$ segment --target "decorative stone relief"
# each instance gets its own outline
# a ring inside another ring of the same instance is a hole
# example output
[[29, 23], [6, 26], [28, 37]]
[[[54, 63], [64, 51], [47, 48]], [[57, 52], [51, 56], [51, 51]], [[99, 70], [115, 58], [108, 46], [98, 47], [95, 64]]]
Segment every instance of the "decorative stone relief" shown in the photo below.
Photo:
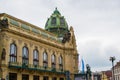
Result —
[[51, 52], [51, 49], [46, 49], [50, 52]]
[[30, 43], [30, 47], [34, 46], [32, 45], [34, 44]]
[[3, 27], [5, 28], [8, 27], [8, 19], [2, 19], [4, 20], [0, 20], [0, 28], [4, 28]]
[[14, 40], [12, 40], [12, 43], [16, 43], [16, 41]]
[[28, 44], [24, 43], [25, 46], [28, 46], [26, 45]]
[[35, 49], [38, 49], [38, 46], [35, 46]]
[[6, 35], [5, 37], [6, 41], [9, 41], [10, 39], [10, 37]]
[[7, 35], [4, 33], [3, 33], [1, 34], [1, 38], [3, 38]]
[[22, 44], [22, 40], [19, 39], [18, 42], [20, 44]]

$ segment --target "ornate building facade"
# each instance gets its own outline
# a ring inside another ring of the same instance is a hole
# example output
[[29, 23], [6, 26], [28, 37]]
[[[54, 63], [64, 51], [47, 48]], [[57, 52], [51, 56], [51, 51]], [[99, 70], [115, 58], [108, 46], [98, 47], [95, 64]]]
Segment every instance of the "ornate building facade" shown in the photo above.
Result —
[[115, 80], [120, 80], [120, 60], [119, 63], [118, 61], [114, 67], [114, 76]]
[[102, 71], [101, 74], [101, 80], [112, 80], [112, 71], [110, 70], [106, 70], [108, 71]]
[[48, 19], [45, 26], [45, 29], [42, 29], [36, 26], [24, 21], [9, 15], [5, 13], [0, 14], [0, 78], [3, 80], [50, 80], [74, 80], [74, 74], [78, 72], [78, 55], [76, 46], [76, 42], [74, 32], [73, 27], [71, 27], [69, 28], [65, 19], [63, 15], [62, 17], [60, 13], [56, 8], [52, 15]]

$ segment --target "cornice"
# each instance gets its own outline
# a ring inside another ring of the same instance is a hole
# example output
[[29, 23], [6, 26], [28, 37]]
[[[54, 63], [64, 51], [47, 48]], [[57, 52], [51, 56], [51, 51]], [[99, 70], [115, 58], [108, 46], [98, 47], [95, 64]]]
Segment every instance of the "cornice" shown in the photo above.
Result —
[[[19, 35], [17, 36], [23, 37], [27, 39], [28, 39], [42, 43], [48, 45], [58, 48], [63, 49], [65, 48], [60, 44], [54, 41], [48, 41], [48, 39], [45, 40], [45, 37], [44, 39], [40, 36], [38, 36], [42, 38], [40, 39], [39, 37], [39, 39], [31, 35], [29, 35], [19, 32], [8, 29], [4, 29], [3, 31], [6, 31], [14, 34], [15, 35]], [[61, 45], [61, 46], [60, 47], [60, 45]]]
[[[68, 46], [68, 47], [64, 44], [61, 42], [59, 42], [58, 38], [53, 34], [36, 26], [29, 23], [16, 18], [5, 13], [1, 14], [0, 15], [0, 19], [2, 19], [7, 18], [8, 20], [8, 25], [9, 27], [2, 29], [9, 32], [20, 36], [26, 38], [37, 41], [38, 42], [40, 42], [44, 44], [52, 46], [58, 48], [65, 50], [75, 50], [73, 48]], [[37, 33], [33, 32], [32, 29], [35, 29], [41, 31], [43, 32], [39, 32]], [[22, 24], [27, 25], [25, 27], [29, 28], [29, 30], [24, 29], [23, 27], [22, 29]], [[12, 22], [10, 22], [11, 19], [16, 22], [17, 22], [16, 26], [15, 24], [12, 24]]]

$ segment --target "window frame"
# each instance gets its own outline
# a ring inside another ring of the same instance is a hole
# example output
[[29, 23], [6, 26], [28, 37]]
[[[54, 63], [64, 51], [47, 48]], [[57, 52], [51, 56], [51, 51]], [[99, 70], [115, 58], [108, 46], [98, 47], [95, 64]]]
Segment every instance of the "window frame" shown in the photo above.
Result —
[[56, 57], [53, 53], [51, 56], [51, 64], [52, 68], [56, 68]]
[[11, 43], [10, 46], [10, 56], [9, 54], [10, 58], [10, 62], [17, 62], [17, 47], [15, 43]]
[[22, 49], [22, 63], [25, 64], [29, 64], [29, 51], [27, 46], [24, 46]]
[[62, 72], [63, 68], [63, 57], [61, 55], [59, 58], [59, 68]]
[[43, 54], [43, 65], [45, 68], [48, 67], [48, 55], [46, 51], [44, 51]]
[[39, 65], [39, 53], [37, 49], [34, 49], [33, 52], [33, 65], [35, 66]]

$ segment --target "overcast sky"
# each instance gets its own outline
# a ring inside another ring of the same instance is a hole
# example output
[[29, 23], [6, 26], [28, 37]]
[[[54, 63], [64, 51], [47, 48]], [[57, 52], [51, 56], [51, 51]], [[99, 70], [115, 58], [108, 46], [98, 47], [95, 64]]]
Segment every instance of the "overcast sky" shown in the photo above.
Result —
[[96, 71], [107, 70], [111, 69], [111, 62], [109, 61], [109, 57], [111, 56], [115, 56], [116, 58], [116, 62], [120, 60], [120, 0], [0, 0], [0, 13], [6, 13], [13, 16], [33, 24], [39, 26], [39, 27], [44, 29], [45, 24], [48, 17], [52, 14], [56, 7], [57, 7], [61, 14], [65, 17], [67, 22], [69, 26], [73, 26], [76, 37], [78, 52], [80, 54], [80, 58], [83, 58], [85, 64], [89, 64], [91, 67], [92, 71]]

